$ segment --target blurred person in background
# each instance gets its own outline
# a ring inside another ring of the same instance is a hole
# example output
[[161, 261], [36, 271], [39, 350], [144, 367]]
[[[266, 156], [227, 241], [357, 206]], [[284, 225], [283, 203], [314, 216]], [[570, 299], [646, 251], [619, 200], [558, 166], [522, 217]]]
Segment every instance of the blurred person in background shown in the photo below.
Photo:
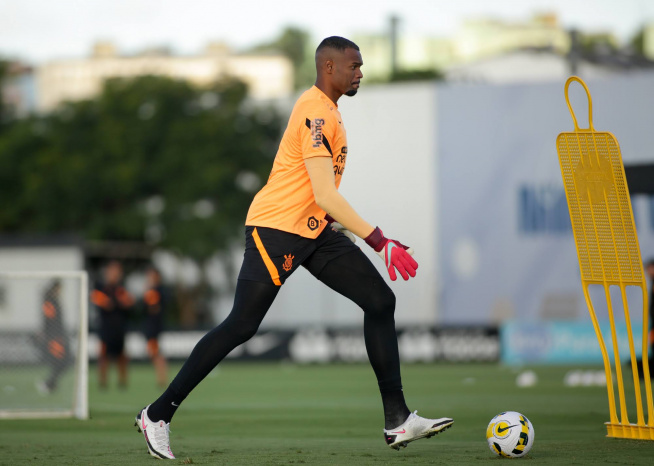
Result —
[[[384, 439], [391, 448], [398, 449], [415, 440], [432, 436], [451, 426], [453, 422], [451, 418], [425, 419], [408, 409], [403, 395], [397, 338], [394, 319], [395, 295], [368, 257], [340, 230], [346, 229], [363, 239], [382, 258], [391, 280], [396, 280], [398, 271], [405, 281], [416, 275], [417, 263], [411, 256], [412, 251], [398, 241], [386, 238], [380, 229], [364, 220], [338, 191], [348, 152], [346, 134], [337, 103], [342, 95], [355, 96], [360, 86], [363, 62], [358, 45], [341, 37], [330, 37], [320, 42], [315, 55], [317, 76], [315, 84], [299, 98], [294, 107], [280, 145], [267, 183], [255, 196], [246, 219], [246, 249], [238, 279], [232, 311], [224, 321], [200, 340], [175, 378], [158, 399], [138, 412], [135, 424], [144, 435], [148, 451], [157, 458], [174, 459], [169, 442], [169, 425], [177, 408], [189, 394], [234, 348], [250, 339], [254, 335], [285, 280], [301, 265], [327, 286], [356, 303], [364, 312], [364, 338], [368, 356], [378, 382], [384, 413]], [[375, 202], [375, 193], [370, 193], [371, 202]], [[392, 172], [386, 182], [392, 185]]]
[[[653, 365], [654, 367], [654, 258], [650, 258], [644, 265], [645, 274], [647, 278], [650, 289], [649, 296], [649, 320], [648, 343], [648, 361], [650, 374], [650, 378], [654, 378]], [[644, 378], [643, 361], [642, 357], [637, 360], [637, 364], [640, 378]]]
[[654, 362], [654, 258], [650, 258], [646, 263], [645, 267], [645, 271], [648, 278], [650, 287], [649, 304], [649, 329], [648, 338], [649, 348], [648, 357], [650, 365], [650, 375], [652, 375], [652, 365]]
[[167, 364], [166, 360], [160, 351], [158, 338], [163, 329], [165, 312], [167, 303], [167, 295], [162, 284], [160, 272], [155, 267], [151, 266], [146, 270], [146, 290], [142, 299], [142, 307], [144, 311], [144, 335], [147, 341], [147, 351], [155, 369], [157, 382], [160, 387], [164, 388], [167, 383]]
[[46, 288], [43, 294], [42, 314], [43, 320], [43, 333], [41, 339], [43, 347], [44, 360], [50, 368], [50, 373], [47, 379], [37, 383], [37, 388], [41, 394], [48, 394], [56, 390], [60, 377], [72, 361], [70, 353], [70, 347], [64, 324], [60, 299], [61, 287], [61, 281], [54, 278]]
[[119, 388], [127, 388], [128, 358], [124, 348], [128, 317], [134, 305], [134, 299], [122, 285], [123, 275], [123, 267], [119, 261], [110, 261], [104, 269], [103, 282], [99, 283], [91, 294], [91, 301], [99, 309], [100, 325], [99, 333], [100, 341], [100, 349], [98, 362], [99, 384], [102, 389], [107, 388], [107, 375], [110, 360], [117, 360]]

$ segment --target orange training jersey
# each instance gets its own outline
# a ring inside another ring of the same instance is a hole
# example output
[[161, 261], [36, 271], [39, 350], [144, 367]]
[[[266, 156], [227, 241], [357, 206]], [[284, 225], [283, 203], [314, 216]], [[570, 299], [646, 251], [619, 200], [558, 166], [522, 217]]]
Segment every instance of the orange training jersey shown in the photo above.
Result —
[[295, 104], [275, 158], [269, 178], [266, 184], [256, 195], [249, 209], [245, 225], [274, 228], [309, 238], [316, 238], [326, 226], [325, 212], [316, 204], [309, 176], [304, 163], [304, 159], [315, 157], [332, 157], [335, 178], [335, 186], [339, 187], [347, 155], [347, 145], [346, 134], [338, 108], [321, 90], [314, 86], [302, 94]]

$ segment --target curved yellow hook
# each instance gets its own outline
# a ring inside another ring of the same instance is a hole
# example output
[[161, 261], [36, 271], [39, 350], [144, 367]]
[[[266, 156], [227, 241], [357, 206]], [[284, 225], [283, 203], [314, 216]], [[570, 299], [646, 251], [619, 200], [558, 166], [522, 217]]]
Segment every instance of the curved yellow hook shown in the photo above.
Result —
[[[564, 92], [567, 105], [572, 116], [576, 132], [583, 131], [595, 131], [594, 129], [592, 117], [592, 101], [590, 93], [588, 88], [584, 81], [580, 78], [576, 76], [572, 76], [567, 79]], [[568, 89], [570, 85], [574, 81], [575, 81], [582, 85], [587, 95], [588, 99], [588, 112], [589, 128], [585, 129], [580, 129], [573, 109], [569, 100]]]

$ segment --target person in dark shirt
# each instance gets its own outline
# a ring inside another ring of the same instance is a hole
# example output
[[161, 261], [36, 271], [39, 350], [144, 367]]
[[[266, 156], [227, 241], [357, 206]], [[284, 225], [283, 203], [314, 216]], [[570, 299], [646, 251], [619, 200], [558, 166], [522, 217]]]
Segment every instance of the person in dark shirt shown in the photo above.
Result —
[[650, 283], [649, 310], [649, 332], [648, 336], [649, 350], [648, 355], [650, 366], [650, 375], [652, 370], [652, 365], [654, 362], [654, 258], [647, 260], [645, 267], [645, 271]]
[[147, 341], [147, 348], [148, 354], [155, 368], [157, 382], [160, 387], [165, 387], [167, 383], [167, 364], [166, 360], [160, 351], [158, 338], [163, 329], [164, 323], [164, 318], [167, 301], [167, 296], [161, 281], [161, 276], [159, 271], [155, 267], [151, 267], [146, 270], [147, 287], [142, 300], [142, 304], [145, 316], [144, 321], [144, 334]]
[[46, 380], [39, 382], [37, 385], [38, 390], [44, 394], [48, 394], [56, 390], [59, 380], [61, 376], [72, 361], [70, 353], [70, 347], [64, 324], [60, 299], [61, 287], [61, 283], [59, 279], [53, 279], [46, 288], [43, 294], [42, 312], [43, 322], [43, 350], [44, 360], [50, 368], [50, 373]]
[[100, 388], [107, 388], [107, 375], [110, 360], [116, 360], [118, 367], [119, 386], [124, 389], [127, 385], [128, 358], [124, 348], [128, 314], [134, 306], [134, 301], [132, 297], [122, 285], [123, 273], [122, 265], [117, 261], [111, 261], [104, 270], [104, 282], [98, 285], [91, 294], [91, 301], [99, 309], [100, 324], [99, 335], [101, 343], [98, 362]]
[[644, 379], [644, 374], [643, 361], [647, 356], [650, 375], [650, 378], [654, 378], [653, 368], [654, 370], [654, 258], [651, 258], [644, 264], [645, 276], [649, 283], [650, 288], [649, 297], [649, 328], [647, 336], [648, 340], [648, 353], [638, 358], [636, 362], [640, 379]]

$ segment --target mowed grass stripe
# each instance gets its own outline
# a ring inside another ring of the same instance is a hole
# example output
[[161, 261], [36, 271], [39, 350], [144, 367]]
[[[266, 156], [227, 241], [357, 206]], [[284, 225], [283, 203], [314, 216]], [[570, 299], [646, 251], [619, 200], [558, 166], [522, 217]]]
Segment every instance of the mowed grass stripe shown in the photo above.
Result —
[[[504, 410], [517, 410], [530, 418], [535, 428], [535, 445], [527, 458], [518, 460], [546, 464], [651, 464], [654, 451], [654, 442], [608, 439], [603, 422], [609, 418], [605, 387], [567, 387], [562, 384], [567, 367], [534, 367], [540, 381], [535, 387], [517, 388], [515, 384], [517, 370], [495, 365], [404, 365], [403, 372], [406, 397], [410, 408], [424, 416], [437, 417], [450, 416], [456, 420], [453, 428], [431, 439], [414, 442], [405, 450], [397, 452], [386, 447], [382, 436], [383, 418], [380, 399], [372, 370], [366, 364], [299, 366], [284, 364], [241, 364], [228, 362], [212, 373], [184, 403], [171, 426], [172, 448], [179, 460], [194, 464], [265, 465], [309, 464], [314, 465], [346, 465], [495, 464], [503, 459], [495, 458], [486, 445], [485, 431], [490, 418]], [[102, 392], [97, 389], [95, 367], [91, 371], [90, 420], [0, 421], [0, 464], [98, 465], [157, 464], [147, 453], [144, 441], [133, 426], [133, 417], [143, 405], [158, 396], [153, 369], [146, 365], [132, 365], [129, 389], [121, 391], [114, 387]]]

